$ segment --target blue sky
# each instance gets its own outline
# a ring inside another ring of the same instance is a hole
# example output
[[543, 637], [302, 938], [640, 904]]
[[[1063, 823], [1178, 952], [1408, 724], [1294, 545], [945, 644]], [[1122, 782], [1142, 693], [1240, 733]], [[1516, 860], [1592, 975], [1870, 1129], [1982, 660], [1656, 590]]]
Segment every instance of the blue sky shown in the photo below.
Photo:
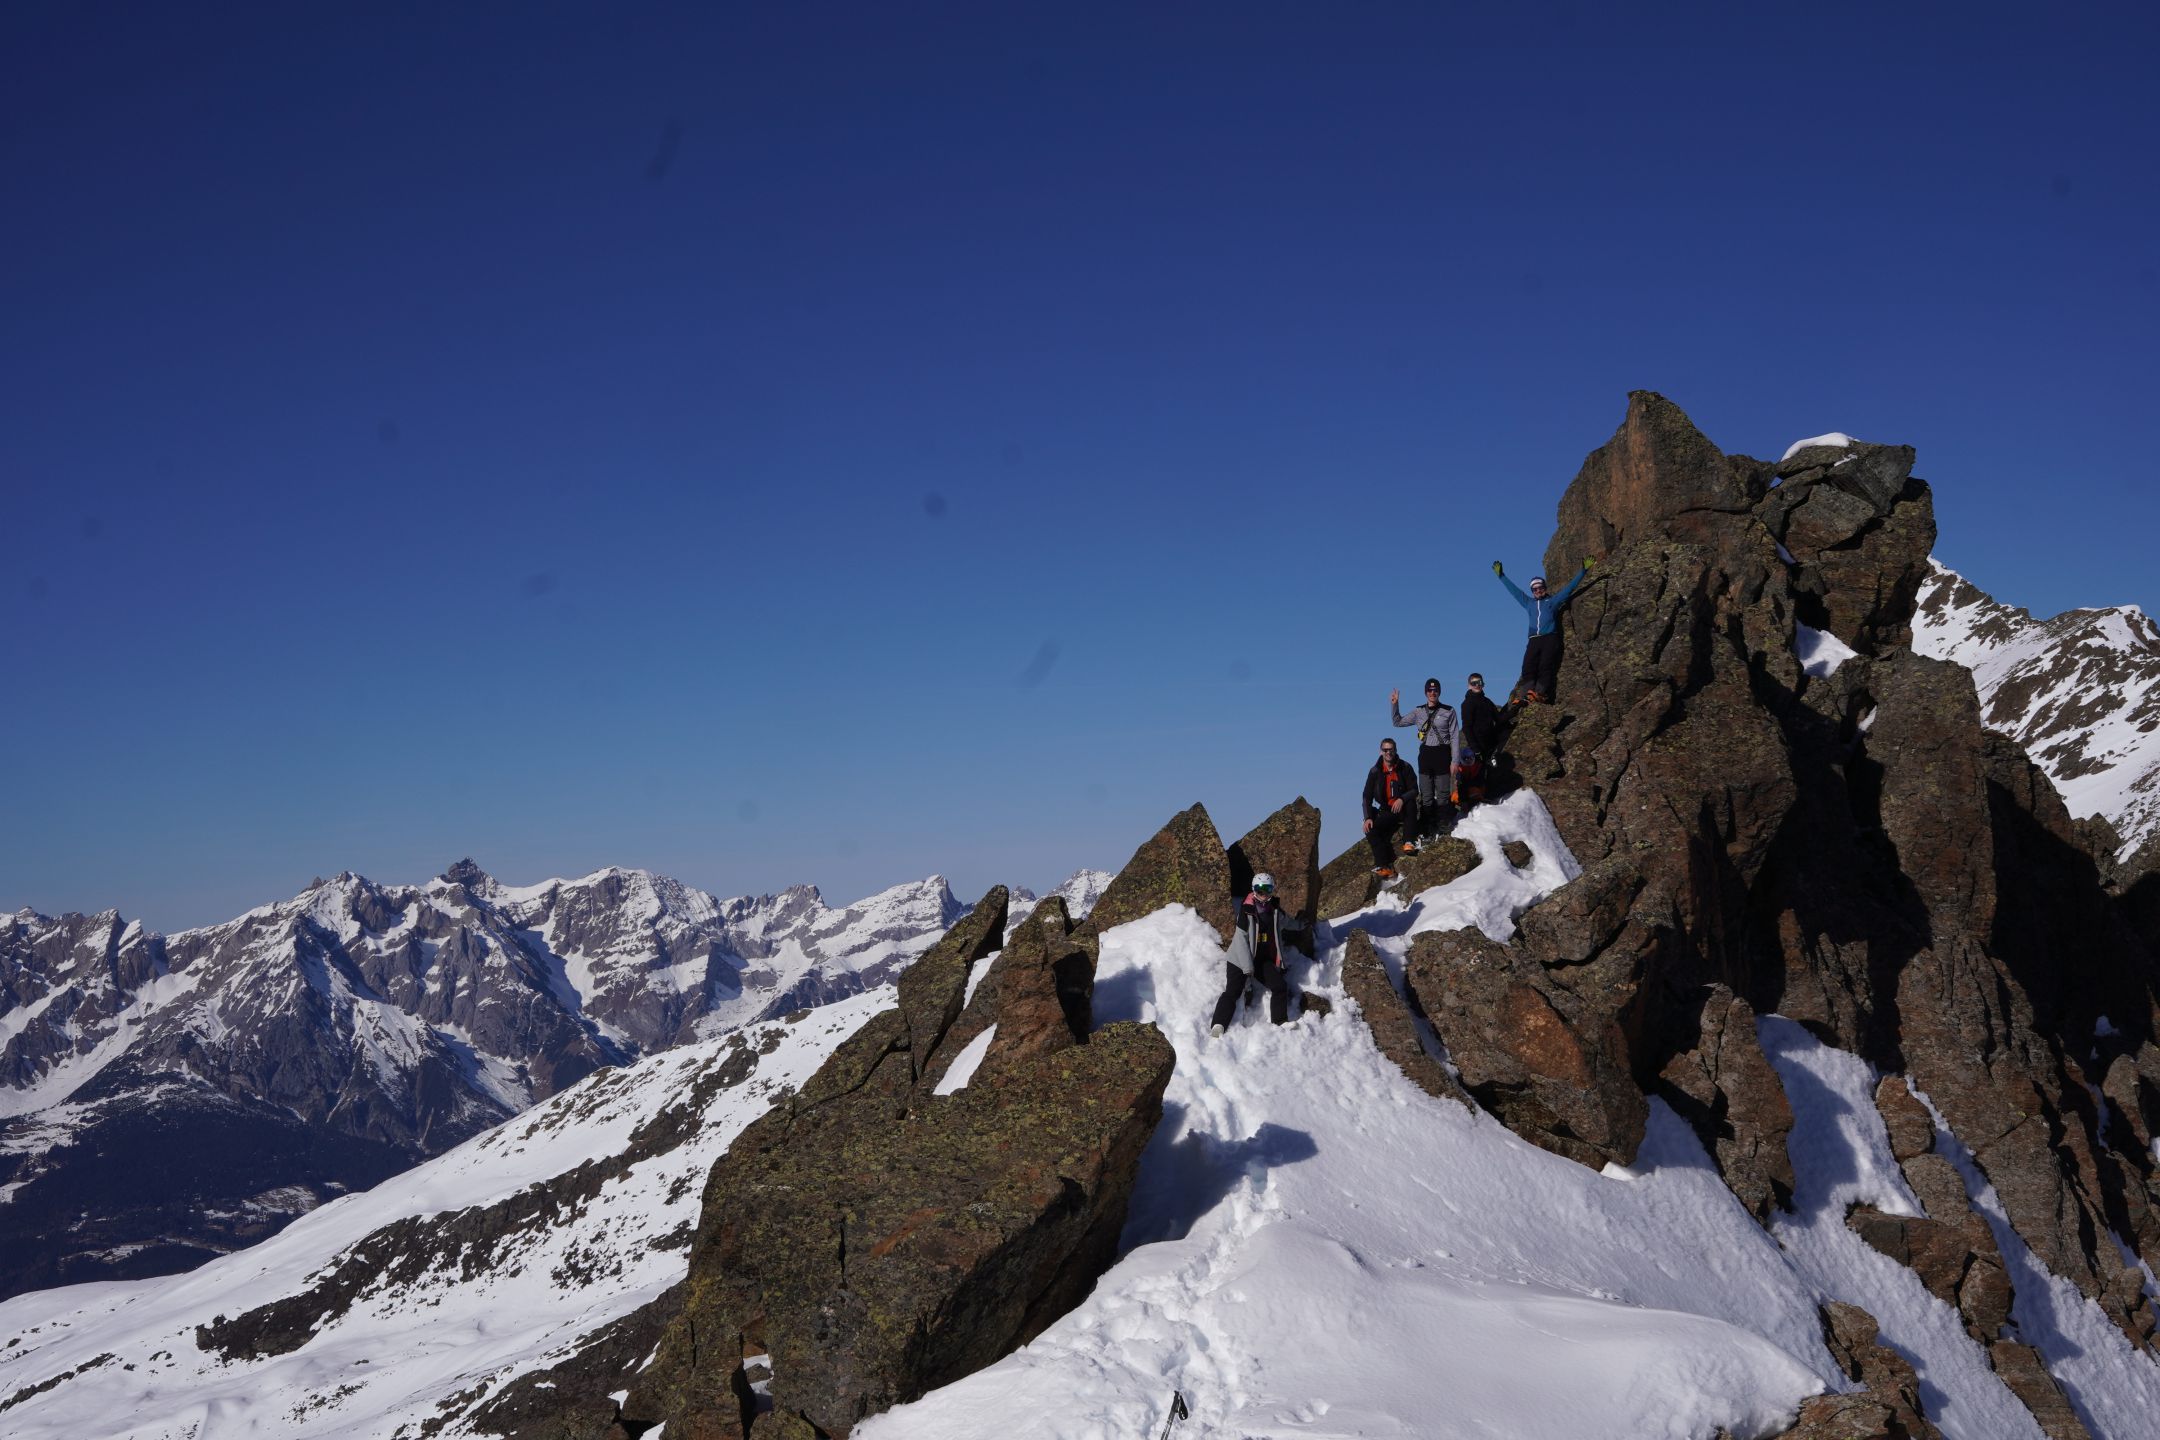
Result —
[[1393, 686], [1514, 670], [1520, 622], [1486, 563], [1535, 568], [1562, 488], [1638, 387], [1662, 390], [1726, 449], [1763, 455], [1830, 428], [1915, 446], [1937, 494], [1941, 558], [2034, 611], [2155, 599], [2150, 454], [2160, 294], [2151, 7], [1507, 7], [1504, 16], [1427, 5], [130, 7], [23, 2], [0, 9], [0, 517], [0, 908], [121, 909], [163, 929], [217, 920], [342, 868], [413, 882], [467, 853], [513, 882], [631, 863], [729, 894], [815, 881], [835, 900], [938, 870], [963, 894], [1119, 863], [1171, 811], [1203, 799], [1229, 837], [1299, 792], [1322, 806], [1338, 849]]

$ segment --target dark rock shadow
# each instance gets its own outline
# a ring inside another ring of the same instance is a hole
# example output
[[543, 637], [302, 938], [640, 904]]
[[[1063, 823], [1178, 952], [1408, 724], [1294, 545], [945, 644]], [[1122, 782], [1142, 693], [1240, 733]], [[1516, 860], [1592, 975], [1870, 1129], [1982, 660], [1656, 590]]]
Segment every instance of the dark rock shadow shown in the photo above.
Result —
[[1142, 1161], [1127, 1222], [1120, 1240], [1120, 1255], [1141, 1245], [1185, 1238], [1199, 1219], [1228, 1196], [1245, 1178], [1262, 1179], [1269, 1170], [1309, 1160], [1318, 1153], [1317, 1143], [1309, 1133], [1270, 1122], [1262, 1124], [1251, 1136], [1231, 1142], [1198, 1130], [1167, 1139], [1182, 1126], [1184, 1107], [1166, 1102], [1163, 1119]]

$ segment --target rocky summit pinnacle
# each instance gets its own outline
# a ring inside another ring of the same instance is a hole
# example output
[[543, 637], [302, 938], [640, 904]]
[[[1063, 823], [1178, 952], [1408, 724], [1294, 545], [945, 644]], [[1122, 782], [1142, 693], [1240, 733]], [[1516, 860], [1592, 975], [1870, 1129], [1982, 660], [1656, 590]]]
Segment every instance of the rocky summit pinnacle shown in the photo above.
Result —
[[447, 883], [465, 885], [469, 887], [484, 884], [490, 878], [469, 855], [454, 863], [443, 872], [440, 878]]
[[[1631, 1161], [1644, 1134], [1647, 1097], [1661, 1097], [1694, 1126], [1731, 1188], [1760, 1217], [1790, 1197], [1789, 1109], [1759, 1045], [1753, 1016], [1779, 1013], [1911, 1085], [1965, 1141], [2025, 1247], [2103, 1307], [2135, 1345], [2147, 1345], [2155, 1322], [2137, 1262], [2160, 1265], [2160, 1179], [2147, 1138], [2160, 1118], [2160, 967], [2107, 857], [2017, 742], [1986, 727], [1972, 672], [1911, 649], [1914, 613], [1934, 533], [1933, 497], [1906, 448], [1846, 440], [1801, 447], [1776, 465], [1721, 453], [1663, 397], [1637, 392], [1614, 439], [1591, 455], [1562, 499], [1548, 569], [1597, 562], [1562, 622], [1565, 650], [1556, 703], [1525, 711], [1508, 742], [1521, 777], [1545, 804], [1584, 873], [1524, 916], [1510, 945], [1469, 930], [1417, 934], [1406, 967], [1407, 998], [1434, 1026], [1470, 1096], [1528, 1140], [1591, 1165]], [[1958, 1273], [1999, 1262], [1961, 1193], [1927, 1243], [1964, 1247], [1940, 1262]], [[1871, 1219], [1870, 1244], [1906, 1246], [1905, 1229]], [[2113, 1118], [2093, 1099], [2103, 1077], [2117, 1099]], [[1996, 1301], [1973, 1292], [1979, 1330]]]

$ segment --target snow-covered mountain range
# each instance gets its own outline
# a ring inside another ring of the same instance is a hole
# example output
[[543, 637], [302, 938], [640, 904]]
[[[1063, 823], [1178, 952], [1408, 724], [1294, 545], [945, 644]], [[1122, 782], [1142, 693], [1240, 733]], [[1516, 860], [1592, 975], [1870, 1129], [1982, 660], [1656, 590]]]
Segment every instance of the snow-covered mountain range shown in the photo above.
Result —
[[[1508, 1436], [1513, 1440], [1776, 1434], [1808, 1396], [1853, 1389], [1819, 1317], [1826, 1298], [1860, 1300], [1923, 1378], [1931, 1417], [1955, 1440], [2043, 1436], [1949, 1306], [1846, 1223], [1854, 1205], [1919, 1215], [1876, 1103], [1877, 1072], [1788, 1020], [1762, 1020], [1762, 1046], [1793, 1099], [1793, 1203], [1763, 1229], [1726, 1187], [1690, 1125], [1657, 1100], [1636, 1162], [1597, 1171], [1531, 1145], [1488, 1114], [1422, 1090], [1376, 1048], [1343, 975], [1354, 930], [1398, 973], [1416, 936], [1473, 923], [1504, 940], [1516, 915], [1578, 871], [1540, 803], [1527, 793], [1478, 813], [1461, 828], [1481, 862], [1460, 879], [1339, 918], [1297, 983], [1335, 1009], [1277, 1028], [1252, 1009], [1220, 1040], [1205, 1033], [1221, 950], [1213, 929], [1175, 906], [1103, 935], [1098, 1018], [1153, 1021], [1177, 1055], [1163, 1122], [1144, 1154], [1118, 1261], [1085, 1301], [1017, 1353], [855, 1428], [852, 1440], [1080, 1440], [1111, 1435]], [[25, 1296], [0, 1305], [0, 1398], [10, 1436], [180, 1440], [233, 1432], [399, 1440], [526, 1433], [581, 1364], [636, 1370], [673, 1314], [704, 1175], [737, 1133], [895, 997], [883, 987], [785, 1022], [766, 1021], [597, 1074], [495, 1130], [376, 1188], [326, 1205], [267, 1242], [180, 1276]], [[2160, 1403], [2160, 1368], [2018, 1241], [1986, 1181], [1944, 1130], [2016, 1277], [2015, 1324], [2075, 1394], [2095, 1436], [2139, 1435]]]
[[[0, 1294], [69, 1282], [166, 1273], [255, 1241], [338, 1193], [366, 1187], [490, 1128], [602, 1068], [854, 994], [887, 981], [967, 911], [937, 875], [835, 909], [811, 886], [727, 901], [652, 872], [611, 867], [577, 879], [505, 886], [467, 859], [422, 886], [384, 886], [348, 872], [219, 925], [162, 936], [117, 915], [0, 915]], [[1080, 872], [1061, 889], [1076, 901], [1101, 890], [1100, 872]]]
[[1973, 672], [1987, 726], [2019, 741], [2054, 781], [2073, 815], [2106, 817], [2118, 833], [2125, 859], [2160, 832], [2160, 627], [2137, 605], [2072, 610], [2045, 620], [1995, 600], [1956, 572], [1932, 561], [1913, 622], [1913, 648], [1921, 654], [1962, 664]]

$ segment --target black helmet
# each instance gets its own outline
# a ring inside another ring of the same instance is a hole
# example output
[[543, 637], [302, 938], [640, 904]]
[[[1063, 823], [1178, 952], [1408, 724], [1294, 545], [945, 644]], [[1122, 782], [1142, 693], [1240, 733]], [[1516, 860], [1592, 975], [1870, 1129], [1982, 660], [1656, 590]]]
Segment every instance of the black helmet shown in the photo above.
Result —
[[1435, 677], [1429, 677], [1425, 683], [1424, 689], [1438, 693], [1441, 688], [1441, 682]]

